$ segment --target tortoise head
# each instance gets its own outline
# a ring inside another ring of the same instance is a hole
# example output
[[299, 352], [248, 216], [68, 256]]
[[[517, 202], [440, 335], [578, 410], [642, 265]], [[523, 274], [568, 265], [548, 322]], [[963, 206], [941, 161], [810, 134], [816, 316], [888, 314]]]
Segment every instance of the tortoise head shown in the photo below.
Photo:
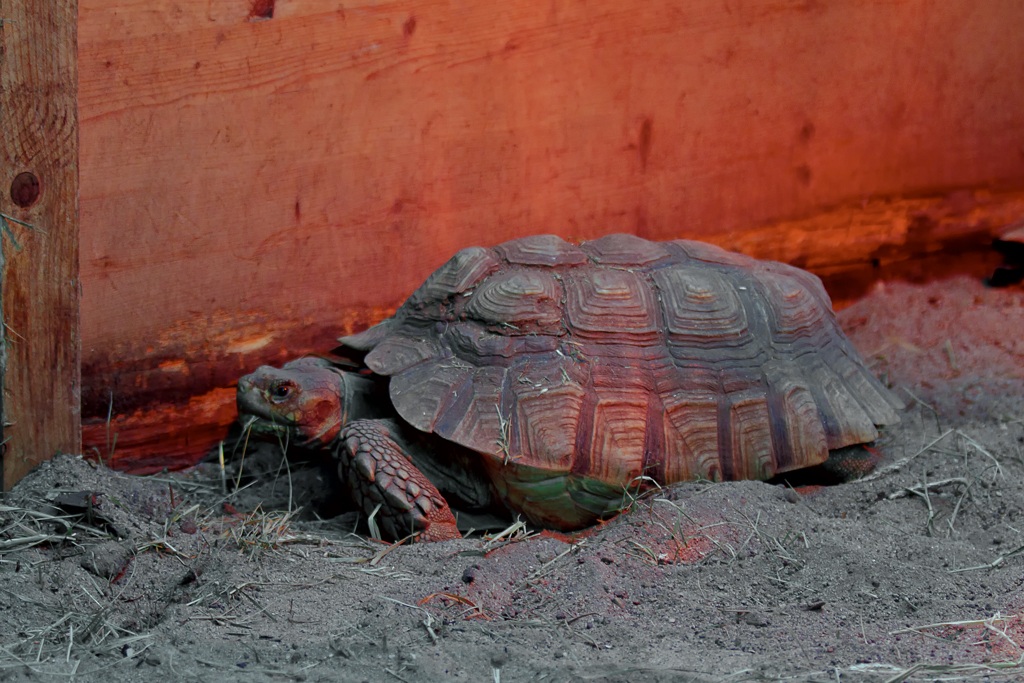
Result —
[[337, 436], [346, 419], [345, 392], [343, 373], [327, 360], [314, 358], [303, 358], [286, 364], [281, 369], [264, 366], [238, 380], [237, 407], [242, 428], [250, 428], [254, 434], [264, 439], [276, 437], [292, 439], [297, 445], [309, 447], [326, 446]]

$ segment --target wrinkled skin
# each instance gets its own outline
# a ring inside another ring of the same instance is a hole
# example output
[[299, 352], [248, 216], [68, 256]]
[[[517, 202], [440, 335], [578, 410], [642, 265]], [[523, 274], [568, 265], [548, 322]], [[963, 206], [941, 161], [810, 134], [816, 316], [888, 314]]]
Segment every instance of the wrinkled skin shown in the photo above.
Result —
[[417, 447], [402, 436], [402, 426], [389, 415], [387, 406], [374, 399], [375, 383], [339, 369], [323, 359], [299, 359], [280, 369], [265, 366], [239, 380], [237, 400], [241, 424], [260, 437], [310, 448], [332, 448], [338, 463], [339, 477], [349, 488], [355, 501], [385, 534], [395, 539], [411, 536], [423, 541], [437, 541], [460, 537], [455, 520], [442, 494], [409, 457]]
[[332, 443], [342, 429], [342, 392], [341, 377], [327, 362], [320, 359], [300, 359], [281, 369], [264, 366], [239, 380], [237, 398], [240, 418], [244, 426], [251, 427], [253, 434], [265, 438], [290, 437], [296, 445], [306, 447], [325, 447]]

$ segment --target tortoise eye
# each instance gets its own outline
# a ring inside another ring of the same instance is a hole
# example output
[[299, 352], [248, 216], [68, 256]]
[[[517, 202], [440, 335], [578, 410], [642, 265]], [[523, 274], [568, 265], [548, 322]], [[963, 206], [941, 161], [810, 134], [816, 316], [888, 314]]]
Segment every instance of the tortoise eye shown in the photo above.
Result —
[[272, 388], [271, 395], [272, 400], [277, 401], [281, 401], [288, 397], [291, 394], [292, 388], [289, 384], [280, 384]]

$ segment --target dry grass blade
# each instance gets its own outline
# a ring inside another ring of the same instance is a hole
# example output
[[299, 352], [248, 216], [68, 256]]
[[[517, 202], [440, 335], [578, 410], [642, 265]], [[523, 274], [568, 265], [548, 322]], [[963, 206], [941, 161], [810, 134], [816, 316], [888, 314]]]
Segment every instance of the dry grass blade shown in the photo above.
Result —
[[157, 475], [121, 475], [131, 478], [136, 478], [141, 480], [165, 483], [171, 485], [177, 489], [181, 489], [191, 493], [198, 491], [213, 492], [218, 490], [220, 486], [208, 480], [188, 478], [183, 476], [173, 477], [165, 477]]
[[287, 510], [291, 511], [294, 510], [294, 495], [293, 482], [288, 454], [290, 443], [290, 434], [286, 432], [283, 441], [280, 432], [276, 434], [278, 443], [282, 456], [274, 479], [275, 485], [279, 477], [282, 466], [286, 469], [288, 480], [289, 493]]
[[440, 592], [430, 594], [419, 601], [419, 606], [438, 598], [460, 604], [466, 605], [468, 608], [463, 613], [466, 619], [480, 618], [489, 621], [491, 618], [482, 610], [484, 609], [468, 598], [456, 594], [444, 592]]
[[734, 555], [734, 559], [746, 546], [752, 537], [756, 536], [767, 550], [777, 555], [787, 562], [796, 566], [801, 566], [805, 563], [788, 552], [785, 545], [791, 536], [795, 539], [802, 538], [805, 548], [810, 549], [806, 536], [803, 532], [788, 532], [782, 541], [765, 530], [760, 525], [760, 511], [754, 521], [741, 511], [737, 511], [751, 529], [751, 534], [741, 547]]
[[439, 637], [436, 631], [433, 627], [433, 617], [427, 610], [419, 606], [406, 603], [396, 599], [384, 596], [376, 596], [380, 599], [392, 602], [418, 611], [424, 615], [425, 619], [421, 622], [434, 645], [438, 645]]
[[410, 581], [413, 579], [410, 576], [400, 571], [395, 570], [390, 567], [376, 566], [378, 567], [353, 567], [354, 570], [361, 573], [397, 581]]
[[949, 570], [949, 573], [957, 573], [980, 570], [993, 569], [1001, 565], [1007, 559], [1024, 554], [1024, 545], [1021, 545], [1009, 552], [1001, 555], [990, 563], [983, 565], [979, 565], [965, 568]]
[[1005, 476], [998, 460], [990, 453], [973, 439], [960, 430], [956, 430], [956, 434], [963, 439], [977, 451], [991, 460], [996, 468], [997, 476], [1001, 477]]
[[416, 536], [419, 533], [417, 532], [395, 542], [387, 545], [375, 554], [369, 562], [369, 566], [376, 566], [385, 556], [396, 548], [402, 545]]
[[649, 547], [639, 542], [632, 539], [627, 539], [627, 542], [636, 553], [637, 556], [644, 562], [655, 567], [659, 562], [659, 556]]
[[[997, 611], [993, 616], [983, 619], [966, 620], [934, 623], [891, 631], [890, 635], [910, 633], [921, 635], [931, 635], [926, 631], [933, 631], [937, 629], [950, 629], [963, 630], [977, 628], [983, 629], [983, 634], [993, 635], [1006, 643], [1016, 651], [1024, 652], [1024, 648], [1021, 643], [1016, 642], [1007, 632], [1007, 628], [1014, 623], [1018, 625], [1022, 622], [1021, 615], [1013, 615], [1003, 616]], [[1017, 668], [1024, 662], [1023, 652], [1019, 659], [978, 665], [973, 664], [965, 665], [951, 665], [951, 669], [928, 666], [918, 670], [926, 670], [930, 673], [938, 672], [945, 673], [973, 671], [980, 666], [987, 670]], [[983, 638], [978, 642], [971, 643], [971, 645], [983, 645], [990, 649], [993, 643], [987, 638]], [[899, 674], [910, 676], [909, 670]]]
[[[90, 654], [111, 654], [124, 655], [121, 651], [126, 645], [150, 638], [149, 634], [139, 635], [117, 624], [109, 618], [115, 613], [115, 604], [120, 596], [113, 596], [103, 604], [83, 589], [83, 594], [89, 597], [89, 607], [95, 605], [95, 609], [84, 609], [76, 605], [75, 600], [57, 605], [34, 604], [37, 608], [54, 612], [59, 615], [47, 625], [39, 627], [27, 627], [19, 635], [23, 638], [4, 650], [11, 658], [28, 665], [30, 656], [32, 665], [61, 664], [78, 666], [82, 660], [72, 658]], [[38, 669], [38, 673], [59, 674], [67, 672]]]
[[941, 424], [938, 412], [934, 407], [921, 399], [907, 387], [900, 385], [898, 388], [906, 393], [921, 406], [928, 409], [933, 414], [936, 424], [937, 430], [941, 433]]
[[[954, 477], [932, 482], [927, 482], [927, 488], [931, 491], [937, 491], [945, 486], [956, 485], [962, 485], [969, 488], [969, 482], [965, 479], [961, 477]], [[924, 492], [922, 488], [910, 488], [908, 487], [887, 495], [887, 499], [892, 500], [913, 495], [924, 497]]]
[[[707, 530], [719, 527], [729, 527], [740, 528], [741, 524], [731, 521], [726, 521], [702, 525], [685, 511], [684, 505], [662, 497], [652, 498], [650, 507], [653, 523], [665, 530], [676, 545], [677, 553], [681, 556], [683, 550], [690, 547], [690, 542], [699, 539], [706, 540], [731, 561], [736, 559], [739, 551], [735, 549], [727, 542], [718, 538]], [[676, 512], [676, 518], [671, 527], [654, 509], [654, 503], [661, 503], [671, 506]], [[653, 558], [657, 563], [668, 559], [667, 554], [657, 556], [644, 545], [630, 541], [646, 560]], [[741, 513], [748, 525], [759, 535], [758, 526]], [[681, 524], [684, 519], [692, 528], [685, 533]], [[711, 486], [699, 492], [698, 495], [719, 484], [708, 482]], [[748, 544], [751, 537], [747, 538], [740, 550]], [[711, 557], [712, 553], [701, 556], [705, 560]]]
[[527, 529], [527, 525], [523, 522], [517, 519], [512, 525], [492, 536], [485, 536], [485, 541], [480, 547], [479, 552], [487, 552], [501, 545], [508, 543], [525, 540], [535, 535]]
[[930, 450], [940, 442], [956, 431], [951, 428], [944, 432], [914, 454], [901, 459], [866, 476], [857, 481], [863, 483], [872, 481], [897, 471], [910, 462], [922, 454]]
[[[294, 670], [288, 670], [276, 668], [256, 668], [254, 667], [246, 668], [247, 674], [262, 674], [290, 678], [294, 680], [305, 680], [305, 672], [323, 663], [318, 661]], [[215, 662], [197, 657], [192, 657], [196, 662], [217, 670], [226, 671], [235, 670], [236, 665], [219, 662]]]
[[382, 536], [375, 519], [382, 506], [382, 503], [378, 503], [377, 505], [368, 517], [368, 525], [371, 537], [372, 538], [377, 541], [382, 541]]
[[750, 542], [753, 538], [761, 533], [758, 525], [759, 525], [761, 517], [761, 511], [759, 510], [755, 519], [752, 521], [745, 515], [741, 513], [741, 514], [751, 526], [751, 531], [739, 548], [738, 553], [742, 553], [747, 547]]
[[66, 537], [62, 535], [39, 534], [28, 536], [2, 541], [0, 541], [0, 552], [12, 549], [22, 549], [50, 541], [60, 541], [65, 539]]
[[218, 446], [218, 452], [220, 472], [221, 488], [222, 495], [227, 496], [227, 483], [225, 467], [224, 448], [224, 443], [222, 440]]
[[[644, 475], [639, 475], [630, 480], [627, 484], [623, 486], [623, 496], [618, 510], [619, 514], [624, 514], [630, 511], [634, 505], [642, 498], [648, 495], [652, 495], [662, 488], [654, 478]], [[642, 490], [645, 483], [653, 485], [648, 490]], [[630, 490], [635, 485], [636, 489], [634, 494]]]
[[242, 455], [239, 464], [238, 474], [235, 483], [235, 489], [238, 490], [243, 470], [244, 461], [252, 428], [259, 418], [252, 416], [243, 427], [245, 435], [242, 451]]
[[[264, 614], [273, 622], [278, 622], [277, 618], [271, 613], [267, 607], [261, 604], [246, 591], [246, 589], [266, 584], [254, 582], [239, 583], [222, 587], [216, 584], [216, 590], [208, 591], [186, 604], [191, 607], [198, 605], [204, 607], [218, 610], [216, 614], [204, 616], [190, 616], [190, 620], [207, 621], [223, 626], [228, 625], [237, 627], [248, 628], [247, 623], [254, 621], [258, 615]], [[238, 604], [243, 599], [252, 604], [257, 611], [243, 616], [235, 615]], [[232, 602], [236, 605], [225, 610], [223, 604]]]
[[[221, 537], [233, 542], [237, 548], [248, 554], [250, 559], [254, 559], [263, 551], [280, 549], [284, 544], [314, 540], [318, 538], [292, 532], [290, 525], [296, 511], [285, 511], [265, 512], [258, 506], [253, 512], [241, 518], [235, 517], [209, 523], [211, 529], [219, 533]], [[164, 539], [160, 539], [161, 544], [166, 545]]]
[[523, 579], [520, 583], [518, 590], [539, 578], [549, 571], [556, 562], [570, 553], [579, 549], [586, 545], [586, 539], [577, 544], [571, 546], [543, 564], [536, 570]]
[[507, 465], [511, 459], [510, 446], [510, 419], [503, 416], [499, 405], [495, 406], [499, 423], [499, 433], [496, 442], [500, 452], [504, 455], [503, 460], [503, 464]]
[[[651, 509], [655, 524], [665, 530], [675, 545], [677, 556], [681, 556], [683, 552], [689, 545], [687, 536], [683, 530], [682, 523], [684, 518], [693, 523], [685, 511], [685, 505], [662, 497], [653, 498]], [[675, 519], [670, 525], [659, 513], [655, 512], [653, 503], [660, 503], [667, 504], [675, 510], [676, 514]], [[659, 560], [668, 560], [667, 553], [664, 557], [660, 556], [655, 559]]]
[[[885, 680], [884, 683], [902, 683], [912, 677], [921, 676], [926, 680], [947, 681], [965, 679], [970, 676], [1011, 675], [1019, 675], [1019, 672], [1011, 672], [1007, 670], [1021, 667], [1022, 661], [1018, 661], [1001, 662], [982, 664], [966, 664], [934, 665], [917, 664]], [[938, 678], [937, 675], [944, 675], [944, 678]], [[957, 674], [956, 678], [951, 677]]]
[[142, 544], [137, 547], [137, 552], [140, 553], [152, 550], [163, 552], [176, 556], [181, 559], [186, 560], [192, 560], [196, 557], [184, 553], [178, 550], [165, 538], [156, 538], [149, 542]]
[[892, 635], [907, 633], [918, 633], [925, 630], [932, 630], [942, 628], [952, 628], [976, 626], [982, 626], [987, 627], [997, 622], [1008, 623], [1015, 620], [1020, 621], [1022, 615], [1009, 615], [1005, 617], [997, 613], [991, 617], [984, 619], [967, 620], [944, 622], [939, 622], [900, 629], [889, 632]]
[[385, 668], [384, 671], [389, 674], [403, 683], [411, 683], [408, 680], [389, 668]]
[[921, 476], [923, 476], [921, 497], [923, 498], [926, 504], [928, 512], [928, 517], [925, 524], [926, 532], [930, 537], [933, 533], [932, 524], [937, 515], [935, 510], [932, 505], [926, 473]]
[[[108, 538], [109, 534], [105, 531], [86, 523], [87, 514], [73, 514], [55, 515], [28, 508], [12, 506], [0, 506], [0, 522], [4, 522], [4, 526], [0, 527], [0, 534], [7, 537], [0, 542], [0, 556], [8, 553], [22, 551], [31, 547], [47, 543], [57, 545], [66, 543], [77, 544]], [[53, 525], [63, 529], [54, 534]], [[45, 503], [40, 503], [39, 507], [46, 507]]]
[[966, 488], [959, 497], [950, 518], [947, 522], [949, 528], [947, 532], [947, 538], [951, 536], [954, 530], [954, 525], [963, 501], [970, 492], [970, 488]]

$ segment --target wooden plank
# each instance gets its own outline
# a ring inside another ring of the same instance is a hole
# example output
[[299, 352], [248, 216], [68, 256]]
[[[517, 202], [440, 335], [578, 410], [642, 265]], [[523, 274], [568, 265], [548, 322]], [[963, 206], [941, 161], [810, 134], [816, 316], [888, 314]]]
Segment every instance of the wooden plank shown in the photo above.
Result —
[[996, 192], [983, 189], [975, 191], [957, 191], [936, 197], [866, 198], [857, 204], [830, 208], [805, 218], [779, 221], [710, 239], [721, 246], [759, 258], [781, 261], [807, 269], [821, 277], [837, 309], [851, 304], [866, 293], [877, 280], [900, 279], [919, 282], [961, 274], [981, 278], [989, 275], [1003, 258], [990, 246], [1002, 227], [1024, 215], [1024, 190]]
[[7, 360], [4, 382], [4, 428], [3, 487], [8, 488], [38, 463], [60, 452], [80, 453], [80, 378], [78, 246], [77, 0], [0, 0], [0, 155], [0, 211], [10, 217], [11, 233], [3, 237], [3, 252], [6, 262], [2, 282], [2, 304]]
[[[197, 454], [205, 443], [177, 430], [171, 442], [128, 436], [159, 432], [163, 403], [185, 411], [255, 364], [327, 347], [333, 334], [370, 321], [402, 300], [428, 273], [459, 248], [545, 231], [583, 239], [621, 230], [656, 239], [688, 236], [726, 243], [746, 230], [812, 218], [826, 208], [856, 213], [862, 201], [926, 195], [939, 205], [956, 188], [1024, 188], [1024, 33], [1005, 28], [1024, 24], [1024, 4], [970, 0], [818, 3], [760, 0], [741, 3], [533, 0], [384, 0], [379, 2], [200, 0], [87, 0], [81, 14], [83, 369], [90, 444], [104, 452], [107, 431], [122, 434], [118, 443]], [[887, 226], [867, 235], [866, 252], [902, 244], [908, 217], [893, 213]], [[963, 220], [960, 235], [978, 235], [978, 224]], [[196, 418], [231, 412], [206, 406]], [[803, 242], [812, 250], [818, 227]], [[105, 425], [111, 399], [115, 421]]]

